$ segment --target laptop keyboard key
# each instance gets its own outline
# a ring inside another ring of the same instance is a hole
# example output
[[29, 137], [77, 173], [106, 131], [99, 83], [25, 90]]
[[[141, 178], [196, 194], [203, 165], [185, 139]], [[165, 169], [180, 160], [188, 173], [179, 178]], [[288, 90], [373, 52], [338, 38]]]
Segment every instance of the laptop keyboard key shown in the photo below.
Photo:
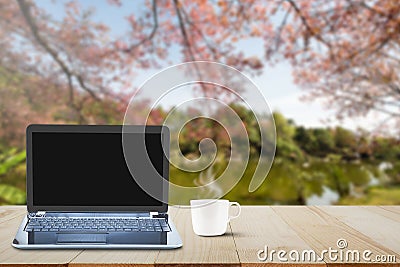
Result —
[[170, 227], [165, 219], [155, 218], [156, 219], [150, 218], [89, 218], [47, 217], [30, 219], [25, 231], [30, 232], [34, 231], [37, 232], [42, 231], [59, 232], [116, 232], [114, 231], [123, 232], [121, 231], [130, 232], [157, 232], [170, 231]]

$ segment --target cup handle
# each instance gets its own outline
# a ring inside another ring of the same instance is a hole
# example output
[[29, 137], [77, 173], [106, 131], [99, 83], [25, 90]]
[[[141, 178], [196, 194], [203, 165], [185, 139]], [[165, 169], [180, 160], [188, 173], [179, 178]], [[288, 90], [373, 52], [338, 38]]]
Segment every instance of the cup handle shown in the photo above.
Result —
[[237, 202], [231, 202], [229, 203], [231, 208], [231, 206], [237, 206], [238, 208], [238, 212], [237, 214], [233, 216], [229, 216], [229, 220], [227, 221], [229, 221], [238, 217], [239, 217], [239, 216], [241, 213], [241, 207], [239, 203]]

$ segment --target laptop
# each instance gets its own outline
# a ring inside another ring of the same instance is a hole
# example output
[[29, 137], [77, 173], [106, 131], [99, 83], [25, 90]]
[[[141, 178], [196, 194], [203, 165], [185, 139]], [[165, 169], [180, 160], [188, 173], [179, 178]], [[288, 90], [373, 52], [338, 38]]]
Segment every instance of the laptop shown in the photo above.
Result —
[[[22, 249], [76, 249], [95, 248], [170, 249], [182, 247], [182, 241], [172, 221], [168, 216], [168, 189], [169, 167], [168, 155], [169, 151], [169, 129], [163, 126], [73, 125], [29, 125], [27, 131], [27, 214], [24, 218], [12, 243], [14, 247]], [[124, 156], [125, 149], [129, 149], [129, 158]], [[146, 189], [151, 187], [151, 193]]]

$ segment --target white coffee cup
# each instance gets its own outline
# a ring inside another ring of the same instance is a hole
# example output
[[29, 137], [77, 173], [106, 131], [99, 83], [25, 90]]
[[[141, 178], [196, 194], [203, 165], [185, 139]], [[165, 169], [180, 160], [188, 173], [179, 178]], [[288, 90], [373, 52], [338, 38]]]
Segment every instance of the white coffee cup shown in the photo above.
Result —
[[[214, 236], [223, 235], [226, 231], [228, 222], [232, 219], [237, 218], [241, 212], [241, 208], [239, 203], [235, 202], [230, 202], [227, 200], [205, 199], [198, 200], [190, 200], [192, 220], [192, 224], [194, 232], [198, 235], [203, 236]], [[234, 216], [229, 216], [229, 210], [231, 206], [238, 206], [238, 213]]]

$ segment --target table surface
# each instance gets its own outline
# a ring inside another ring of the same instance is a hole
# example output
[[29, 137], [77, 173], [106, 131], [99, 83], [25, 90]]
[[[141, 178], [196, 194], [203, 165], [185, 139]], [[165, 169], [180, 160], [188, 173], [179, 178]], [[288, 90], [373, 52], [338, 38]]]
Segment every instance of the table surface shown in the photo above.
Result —
[[[172, 265], [176, 266], [183, 265], [245, 266], [267, 264], [275, 266], [287, 266], [298, 265], [311, 266], [310, 262], [297, 262], [290, 259], [289, 255], [292, 250], [297, 250], [300, 254], [305, 250], [314, 250], [318, 256], [324, 250], [331, 248], [339, 250], [337, 244], [337, 239], [346, 239], [348, 246], [342, 251], [353, 250], [368, 250], [372, 251], [371, 260], [377, 255], [394, 255], [396, 260], [395, 265], [400, 265], [400, 206], [268, 206], [243, 206], [241, 216], [237, 219], [231, 221], [226, 234], [218, 237], [200, 237], [195, 235], [192, 229], [190, 210], [182, 208], [170, 208], [170, 214], [183, 240], [183, 247], [175, 250], [44, 250], [26, 251], [13, 248], [11, 242], [26, 210], [26, 206], [0, 206], [0, 264], [42, 265], [87, 266], [92, 264], [109, 266], [114, 265]], [[269, 253], [273, 250], [283, 250], [287, 252], [288, 262], [282, 262], [275, 256], [272, 260], [260, 261], [257, 256], [257, 252], [267, 246]], [[327, 265], [332, 266], [344, 264], [325, 257], [324, 261], [313, 264], [320, 266]], [[367, 262], [361, 258], [359, 264]]]

